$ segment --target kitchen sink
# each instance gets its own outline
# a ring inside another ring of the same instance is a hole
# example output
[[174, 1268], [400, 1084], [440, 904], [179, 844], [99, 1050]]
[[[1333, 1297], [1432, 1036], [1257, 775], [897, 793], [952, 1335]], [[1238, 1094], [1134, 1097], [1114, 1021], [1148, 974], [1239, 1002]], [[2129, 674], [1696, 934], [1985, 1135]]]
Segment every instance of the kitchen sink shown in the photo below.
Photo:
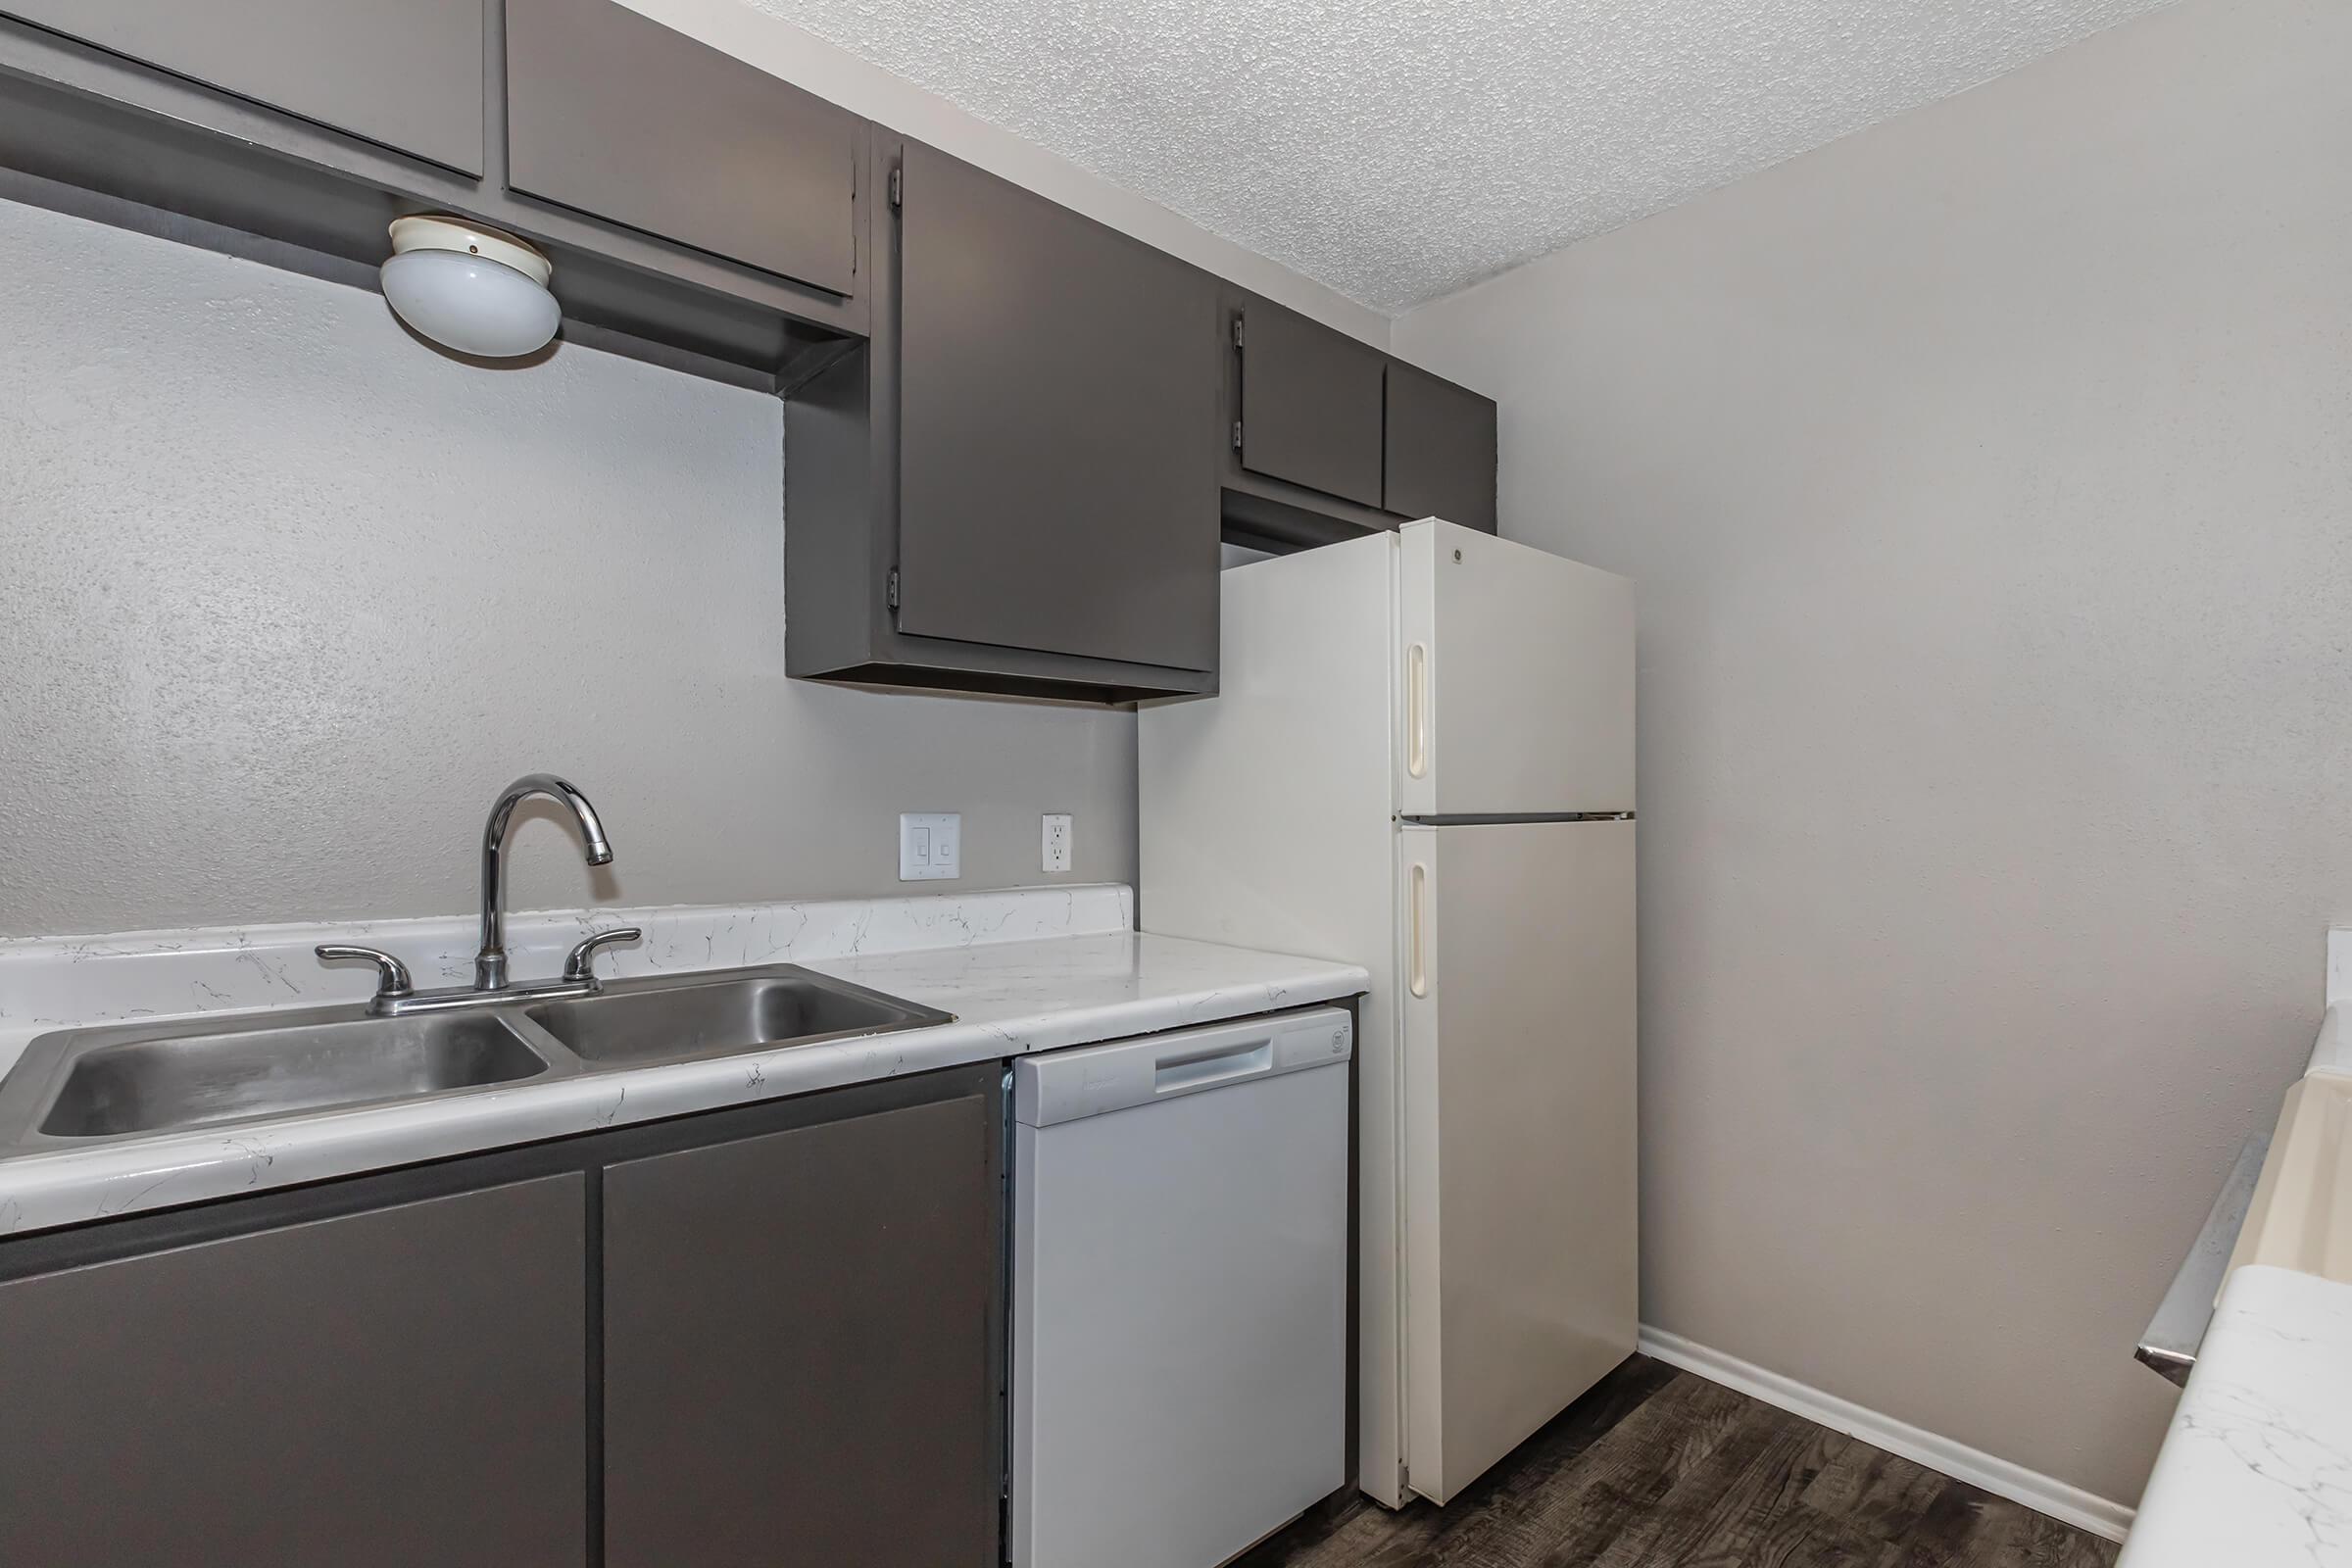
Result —
[[613, 982], [598, 994], [529, 1005], [523, 1014], [591, 1066], [630, 1065], [730, 1054], [951, 1022], [951, 1015], [788, 964], [755, 970], [703, 973]]
[[953, 1016], [792, 965], [622, 979], [582, 994], [534, 1000], [529, 992], [387, 1016], [348, 1005], [71, 1029], [38, 1037], [0, 1083], [0, 1156], [337, 1109], [409, 1102], [519, 1083], [787, 1047], [950, 1022]]
[[57, 1139], [108, 1138], [394, 1101], [520, 1081], [548, 1071], [551, 1064], [504, 1016], [487, 1012], [255, 1025], [197, 1033], [146, 1031], [147, 1037], [94, 1044], [73, 1055], [37, 1128], [42, 1137]]

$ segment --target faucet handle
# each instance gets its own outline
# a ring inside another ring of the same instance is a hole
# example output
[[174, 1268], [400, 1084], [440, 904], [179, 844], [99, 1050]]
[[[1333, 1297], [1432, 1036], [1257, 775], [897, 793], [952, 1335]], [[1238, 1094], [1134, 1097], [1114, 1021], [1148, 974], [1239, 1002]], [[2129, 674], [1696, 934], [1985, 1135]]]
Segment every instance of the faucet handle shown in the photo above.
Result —
[[386, 952], [362, 946], [327, 944], [315, 948], [316, 956], [322, 960], [364, 960], [374, 964], [379, 972], [374, 1002], [377, 1005], [413, 995], [413, 985], [410, 970], [400, 959]]
[[643, 934], [641, 928], [623, 927], [591, 934], [571, 949], [564, 965], [564, 979], [568, 982], [594, 982], [593, 967], [594, 955], [599, 948], [607, 945], [640, 940]]

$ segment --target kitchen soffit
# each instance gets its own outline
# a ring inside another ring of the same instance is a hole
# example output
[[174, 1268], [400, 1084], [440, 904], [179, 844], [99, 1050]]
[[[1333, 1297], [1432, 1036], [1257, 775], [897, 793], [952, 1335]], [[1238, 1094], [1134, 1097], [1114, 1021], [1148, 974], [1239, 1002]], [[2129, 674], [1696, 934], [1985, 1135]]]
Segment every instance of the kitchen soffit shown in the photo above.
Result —
[[1394, 313], [1757, 171], [1887, 117], [1975, 85], [2166, 0], [751, 0], [747, 1], [1366, 305]]

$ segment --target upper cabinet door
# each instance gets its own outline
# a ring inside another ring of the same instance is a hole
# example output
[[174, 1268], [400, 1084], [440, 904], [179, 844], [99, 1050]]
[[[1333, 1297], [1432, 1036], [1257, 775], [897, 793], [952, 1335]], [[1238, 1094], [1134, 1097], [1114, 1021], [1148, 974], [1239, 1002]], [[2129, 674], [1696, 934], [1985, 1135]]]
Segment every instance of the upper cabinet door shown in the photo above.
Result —
[[860, 121], [846, 111], [608, 0], [507, 0], [508, 152], [511, 188], [839, 294], [850, 294], [855, 284], [855, 181]]
[[1214, 455], [1217, 370], [1214, 283], [1204, 274], [1141, 243], [919, 143], [906, 144], [901, 227], [899, 630], [906, 634], [1186, 669], [1216, 667], [1219, 513]]
[[1241, 462], [1249, 470], [1371, 507], [1382, 506], [1383, 354], [1349, 336], [1271, 304], [1252, 301], [1242, 316]]
[[1412, 367], [1393, 362], [1388, 368], [1385, 431], [1385, 510], [1408, 518], [1434, 516], [1491, 533], [1496, 532], [1496, 406], [1494, 401]]
[[473, 175], [483, 172], [483, 0], [205, 0], [200, 4], [138, 0], [5, 0], [6, 13], [203, 83]]

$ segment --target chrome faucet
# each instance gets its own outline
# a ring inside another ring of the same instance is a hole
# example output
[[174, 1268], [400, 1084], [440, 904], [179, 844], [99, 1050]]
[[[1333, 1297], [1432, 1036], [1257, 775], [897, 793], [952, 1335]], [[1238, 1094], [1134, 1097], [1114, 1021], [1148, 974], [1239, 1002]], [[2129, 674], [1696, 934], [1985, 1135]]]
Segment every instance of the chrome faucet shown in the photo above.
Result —
[[550, 773], [533, 773], [517, 778], [499, 795], [485, 823], [481, 854], [480, 944], [475, 960], [475, 991], [498, 992], [508, 988], [508, 958], [503, 947], [503, 909], [505, 895], [505, 842], [514, 808], [525, 799], [542, 795], [558, 801], [573, 812], [585, 840], [585, 861], [593, 867], [610, 863], [613, 856], [595, 809], [585, 796], [570, 782]]
[[560, 981], [510, 987], [503, 936], [506, 839], [514, 808], [529, 797], [545, 795], [570, 808], [585, 838], [585, 858], [590, 866], [610, 863], [613, 855], [594, 807], [574, 785], [552, 773], [532, 773], [516, 779], [499, 795], [486, 821], [481, 848], [480, 945], [475, 958], [473, 986], [416, 992], [408, 967], [392, 955], [365, 947], [326, 944], [315, 950], [321, 960], [357, 959], [376, 964], [379, 979], [369, 1009], [382, 1016], [592, 994], [602, 988], [591, 967], [596, 950], [609, 944], [640, 939], [639, 928], [620, 928], [593, 933], [572, 947]]

